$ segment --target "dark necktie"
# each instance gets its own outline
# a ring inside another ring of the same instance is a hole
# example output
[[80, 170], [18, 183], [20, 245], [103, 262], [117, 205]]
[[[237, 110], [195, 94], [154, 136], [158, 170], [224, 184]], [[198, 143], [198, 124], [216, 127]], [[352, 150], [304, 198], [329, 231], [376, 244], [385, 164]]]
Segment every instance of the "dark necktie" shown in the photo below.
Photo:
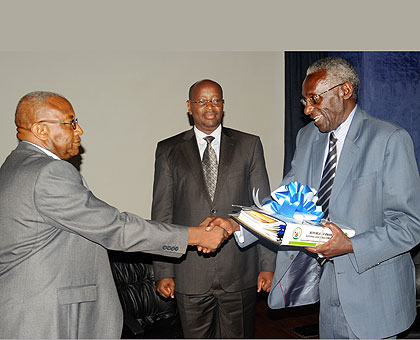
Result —
[[[333, 133], [331, 133], [329, 143], [329, 149], [323, 172], [320, 187], [318, 194], [319, 199], [317, 203], [318, 206], [322, 206], [322, 210], [324, 213], [324, 218], [328, 220], [329, 214], [329, 202], [333, 184], [335, 178], [337, 163], [337, 151], [336, 147], [337, 139]], [[323, 266], [327, 260], [325, 257], [318, 256], [317, 260], [320, 265]]]
[[324, 218], [328, 219], [329, 213], [329, 202], [333, 184], [335, 178], [337, 163], [337, 151], [336, 147], [337, 139], [333, 133], [331, 133], [329, 143], [329, 149], [323, 172], [320, 187], [318, 194], [319, 199], [317, 205], [321, 206], [324, 213]]
[[204, 152], [203, 157], [202, 163], [204, 176], [207, 188], [210, 196], [213, 201], [214, 195], [217, 181], [218, 167], [217, 161], [216, 154], [214, 150], [211, 146], [211, 142], [214, 140], [214, 136], [208, 136], [204, 138], [207, 142], [207, 146]]

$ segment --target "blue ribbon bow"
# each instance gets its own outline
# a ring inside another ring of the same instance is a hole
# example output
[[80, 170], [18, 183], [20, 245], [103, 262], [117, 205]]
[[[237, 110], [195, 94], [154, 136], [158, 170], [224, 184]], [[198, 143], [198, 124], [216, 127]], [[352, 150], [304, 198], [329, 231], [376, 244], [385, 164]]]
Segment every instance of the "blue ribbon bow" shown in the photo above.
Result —
[[295, 181], [290, 183], [287, 185], [282, 185], [271, 193], [271, 199], [263, 205], [263, 209], [275, 214], [281, 215], [292, 218], [302, 220], [309, 220], [319, 222], [324, 214], [322, 211], [321, 207], [317, 206], [316, 202], [318, 199], [316, 190], [312, 189], [308, 186]]

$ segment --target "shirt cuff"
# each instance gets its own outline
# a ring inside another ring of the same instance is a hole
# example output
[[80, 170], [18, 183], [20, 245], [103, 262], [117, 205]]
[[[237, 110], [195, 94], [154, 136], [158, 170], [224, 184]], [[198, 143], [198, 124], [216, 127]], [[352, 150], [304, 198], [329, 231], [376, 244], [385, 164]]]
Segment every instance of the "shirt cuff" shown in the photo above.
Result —
[[235, 231], [234, 233], [236, 238], [239, 243], [244, 243], [245, 241], [244, 237], [243, 228], [244, 227], [240, 226], [240, 230], [239, 231]]

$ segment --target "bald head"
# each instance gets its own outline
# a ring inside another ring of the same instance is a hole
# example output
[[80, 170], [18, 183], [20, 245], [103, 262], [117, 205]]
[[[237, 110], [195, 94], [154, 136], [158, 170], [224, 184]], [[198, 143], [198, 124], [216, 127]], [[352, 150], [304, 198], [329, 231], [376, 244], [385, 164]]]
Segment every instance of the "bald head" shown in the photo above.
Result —
[[216, 86], [219, 88], [221, 97], [219, 98], [223, 98], [223, 91], [221, 86], [216, 82], [212, 80], [208, 79], [204, 79], [199, 81], [198, 81], [191, 86], [189, 90], [189, 100], [193, 100], [194, 99], [194, 95], [196, 91], [197, 88], [201, 88], [203, 86], [211, 84]]
[[46, 105], [51, 105], [48, 98], [57, 98], [57, 97], [65, 99], [64, 97], [58, 94], [52, 92], [42, 91], [35, 91], [27, 94], [20, 99], [17, 106], [15, 114], [15, 123], [17, 128], [21, 128], [26, 130], [30, 130], [31, 126], [38, 121], [40, 108]]
[[78, 154], [81, 140], [80, 135], [82, 135], [83, 131], [77, 122], [73, 108], [71, 104], [67, 99], [60, 95], [52, 92], [38, 91], [29, 93], [20, 99], [15, 112], [15, 121], [17, 128], [17, 138], [21, 141], [28, 141], [50, 151], [62, 159], [68, 159]]

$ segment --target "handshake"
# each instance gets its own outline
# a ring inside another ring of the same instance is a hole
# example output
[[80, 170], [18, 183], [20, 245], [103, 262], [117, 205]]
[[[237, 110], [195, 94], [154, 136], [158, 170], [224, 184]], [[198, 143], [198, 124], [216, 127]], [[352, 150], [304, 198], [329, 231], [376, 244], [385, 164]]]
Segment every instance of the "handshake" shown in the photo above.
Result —
[[216, 251], [227, 238], [235, 231], [239, 231], [239, 226], [236, 222], [231, 219], [227, 219], [219, 217], [208, 217], [202, 221], [198, 227], [188, 227], [189, 231], [189, 235], [188, 242], [189, 245], [196, 245], [198, 250], [203, 252], [208, 253]]

